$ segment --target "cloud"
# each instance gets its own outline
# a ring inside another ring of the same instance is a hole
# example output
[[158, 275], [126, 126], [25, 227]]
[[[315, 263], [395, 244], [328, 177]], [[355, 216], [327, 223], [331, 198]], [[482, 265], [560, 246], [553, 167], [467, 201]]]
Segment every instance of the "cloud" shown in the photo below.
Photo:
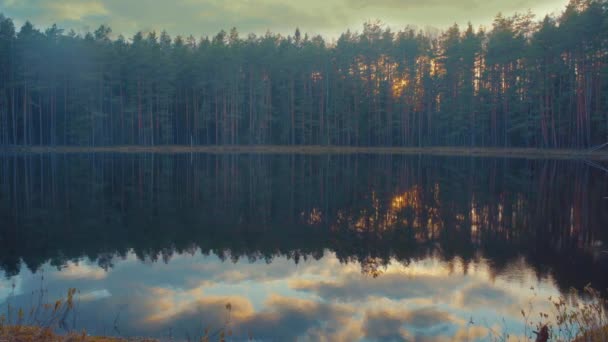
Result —
[[394, 310], [386, 309], [366, 312], [365, 318], [363, 324], [363, 330], [366, 337], [376, 340], [385, 340], [404, 341], [413, 339], [418, 340], [428, 338], [435, 340], [444, 334], [447, 338], [451, 330], [457, 330], [462, 323], [450, 314], [432, 307], [427, 307], [410, 311], [402, 310]]
[[174, 1], [156, 0], [136, 1], [112, 0], [2, 0], [6, 14], [20, 21], [30, 19], [40, 26], [56, 23], [68, 29], [94, 28], [102, 24], [110, 24], [114, 32], [129, 35], [134, 34], [136, 30], [167, 30], [174, 35], [213, 35], [221, 29], [229, 29], [234, 26], [244, 35], [251, 32], [261, 34], [268, 30], [284, 34], [292, 34], [296, 27], [300, 27], [303, 32], [318, 33], [334, 37], [348, 29], [360, 29], [363, 22], [377, 18], [389, 24], [396, 30], [409, 25], [446, 27], [456, 22], [464, 26], [470, 20], [476, 25], [488, 25], [499, 11], [509, 15], [516, 11], [523, 12], [530, 8], [539, 15], [563, 9], [568, 0], [517, 0], [513, 1], [491, 0], [430, 0], [424, 1], [404, 0], [311, 0], [304, 2], [273, 0], [178, 0]]
[[465, 1], [428, 0], [425, 1], [409, 0], [348, 0], [348, 3], [353, 7], [358, 9], [371, 7], [382, 8], [399, 9], [403, 10], [430, 7], [457, 8], [472, 8], [479, 5], [478, 1], [473, 0]]
[[441, 28], [445, 28], [456, 23], [463, 26], [470, 22], [475, 26], [491, 26], [494, 17], [500, 12], [506, 15], [511, 15], [517, 12], [525, 12], [529, 10], [541, 17], [548, 13], [562, 11], [569, 0], [517, 0], [513, 1], [491, 0], [462, 0], [458, 1], [448, 0], [428, 0], [424, 1], [406, 0], [346, 0], [350, 8], [350, 17], [361, 22], [362, 20], [379, 18], [394, 29], [399, 29], [408, 25], [423, 27], [431, 26]]
[[149, 293], [145, 295], [145, 301], [142, 301], [142, 314], [140, 322], [149, 327], [169, 326], [174, 325], [180, 322], [182, 326], [190, 326], [199, 322], [204, 321], [207, 326], [214, 327], [219, 327], [223, 326], [228, 318], [228, 314], [227, 305], [230, 304], [230, 319], [237, 321], [250, 317], [254, 312], [253, 306], [247, 298], [239, 296], [206, 296], [201, 289], [195, 289], [188, 291], [179, 291], [163, 288], [151, 288]]
[[294, 281], [289, 285], [295, 290], [312, 292], [323, 298], [330, 300], [335, 299], [346, 301], [359, 300], [364, 300], [372, 296], [389, 298], [394, 300], [414, 298], [443, 297], [463, 286], [465, 279], [459, 276], [448, 277], [436, 275], [425, 275], [407, 276], [397, 273], [387, 273], [375, 279], [354, 274], [350, 274], [338, 280], [332, 281], [308, 281], [298, 280]]
[[75, 279], [86, 279], [99, 280], [105, 278], [107, 274], [107, 272], [97, 266], [92, 265], [88, 265], [84, 263], [79, 263], [69, 262], [66, 266], [62, 268], [62, 272], [57, 275], [59, 278], [72, 280]]
[[[137, 295], [136, 301], [132, 301], [125, 314], [130, 326], [145, 330], [157, 336], [163, 332], [173, 328], [182, 332], [202, 332], [205, 327], [214, 330], [228, 325], [237, 340], [251, 336], [257, 339], [268, 340], [293, 341], [301, 339], [315, 340], [314, 336], [335, 336], [336, 338], [358, 336], [358, 325], [351, 321], [355, 309], [347, 305], [321, 303], [316, 301], [272, 295], [266, 301], [261, 309], [256, 311], [248, 299], [241, 296], [206, 296], [203, 289], [195, 289], [186, 291], [164, 288], [149, 288]], [[130, 319], [140, 317], [136, 322]], [[230, 311], [225, 307], [230, 303]]]
[[56, 19], [57, 20], [69, 20], [80, 21], [86, 18], [94, 16], [104, 16], [109, 14], [109, 13], [104, 4], [98, 1], [73, 1], [57, 0], [48, 4], [48, 8]]
[[239, 323], [240, 327], [256, 338], [265, 340], [294, 341], [303, 336], [310, 338], [314, 334], [326, 335], [335, 334], [350, 321], [355, 312], [353, 307], [346, 305], [332, 304], [308, 300], [291, 298], [273, 295], [267, 301], [264, 310]]
[[478, 308], [480, 307], [485, 308], [495, 306], [504, 307], [517, 304], [516, 298], [502, 289], [493, 287], [484, 283], [482, 284], [476, 284], [467, 288], [460, 292], [457, 301], [460, 306], [464, 308]]
[[370, 312], [366, 314], [363, 326], [365, 337], [377, 340], [404, 341], [411, 339], [411, 334], [403, 327], [404, 319], [402, 314], [398, 312], [393, 312], [384, 310], [384, 311]]
[[[456, 342], [475, 341], [485, 339], [489, 336], [490, 331], [488, 328], [480, 326], [472, 326], [467, 325], [467, 326], [462, 328], [458, 330], [456, 334], [453, 336], [452, 341]], [[523, 338], [517, 341], [521, 341], [525, 340]], [[501, 331], [498, 327], [497, 331]]]
[[424, 1], [410, 0], [346, 0], [348, 5], [355, 9], [363, 9], [376, 8], [398, 10], [410, 10], [415, 11], [423, 9], [432, 9], [440, 12], [453, 10], [460, 11], [467, 11], [471, 14], [487, 14], [492, 17], [499, 12], [519, 11], [524, 12], [542, 5], [554, 6], [558, 8], [566, 4], [568, 0], [515, 0], [507, 2], [500, 0], [461, 0], [457, 1], [447, 0], [428, 0]]
[[3, 0], [3, 3], [2, 1], [3, 6], [7, 8], [9, 7], [13, 7], [16, 3], [19, 0]]
[[[427, 307], [410, 311], [404, 310], [386, 310], [370, 311], [366, 313], [362, 328], [365, 337], [374, 340], [405, 341], [411, 341], [456, 342], [485, 341], [488, 337], [490, 331], [487, 327], [469, 325], [465, 322], [449, 313], [433, 307]], [[500, 331], [500, 327], [494, 327], [496, 331]]]
[[105, 289], [101, 290], [93, 290], [89, 292], [81, 293], [78, 298], [82, 301], [93, 301], [105, 298], [111, 297], [111, 293], [108, 290]]
[[416, 311], [408, 312], [405, 316], [405, 321], [412, 326], [416, 328], [424, 329], [433, 327], [442, 324], [453, 322], [455, 321], [450, 314], [446, 312], [437, 310], [437, 309], [432, 307], [428, 307], [415, 310]]

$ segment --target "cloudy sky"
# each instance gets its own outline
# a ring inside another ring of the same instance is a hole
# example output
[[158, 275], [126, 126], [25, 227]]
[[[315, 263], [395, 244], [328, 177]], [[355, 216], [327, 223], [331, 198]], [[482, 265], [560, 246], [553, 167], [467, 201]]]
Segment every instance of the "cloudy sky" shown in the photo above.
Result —
[[530, 10], [540, 16], [562, 10], [569, 0], [345, 0], [308, 0], [304, 1], [286, 0], [126, 0], [0, 0], [0, 12], [15, 19], [17, 25], [29, 20], [42, 27], [57, 22], [61, 27], [83, 31], [105, 24], [110, 24], [115, 33], [130, 35], [139, 30], [148, 31], [165, 29], [173, 34], [211, 35], [222, 29], [238, 28], [241, 33], [263, 33], [268, 30], [285, 34], [291, 33], [297, 25], [305, 32], [334, 37], [347, 28], [358, 30], [364, 21], [379, 19], [396, 30], [409, 24], [422, 28], [429, 26], [442, 28], [455, 23], [464, 25], [469, 21], [476, 25], [488, 25], [497, 13], [511, 14]]

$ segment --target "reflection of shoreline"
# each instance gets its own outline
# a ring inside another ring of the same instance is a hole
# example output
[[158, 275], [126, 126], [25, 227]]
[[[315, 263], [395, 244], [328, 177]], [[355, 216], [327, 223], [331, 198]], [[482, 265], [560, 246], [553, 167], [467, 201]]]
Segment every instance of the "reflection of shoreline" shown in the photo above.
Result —
[[234, 154], [359, 154], [370, 154], [417, 155], [421, 154], [441, 156], [465, 156], [488, 157], [525, 158], [538, 159], [577, 159], [584, 158], [594, 160], [608, 160], [608, 153], [600, 151], [561, 149], [513, 148], [502, 148], [438, 147], [362, 147], [340, 146], [313, 146], [309, 145], [293, 146], [265, 145], [249, 145], [189, 146], [179, 145], [145, 146], [132, 145], [130, 146], [116, 146], [98, 147], [76, 146], [5, 146], [0, 148], [0, 153], [56, 153], [60, 154], [71, 153], [129, 153], [133, 154], [144, 153], [174, 154], [193, 153]]
[[605, 238], [608, 217], [600, 201], [592, 200], [604, 195], [606, 178], [593, 176], [594, 171], [579, 163], [557, 161], [381, 156], [297, 156], [139, 155], [29, 155], [6, 157], [0, 182], [0, 267], [9, 275], [18, 274], [21, 260], [33, 271], [49, 260], [61, 265], [87, 255], [105, 269], [112, 268], [115, 260], [133, 250], [141, 260], [169, 260], [176, 254], [199, 251], [232, 260], [244, 259], [272, 261], [276, 257], [285, 256], [297, 261], [307, 258], [319, 258], [328, 250], [334, 252], [342, 262], [358, 261], [365, 273], [381, 275], [381, 267], [393, 258], [405, 263], [436, 253], [446, 261], [460, 258], [468, 263], [483, 258], [491, 260], [494, 272], [503, 273], [509, 264], [523, 256], [540, 277], [553, 275], [562, 291], [574, 286], [580, 289], [590, 281], [598, 288], [607, 288], [606, 259], [589, 247]]

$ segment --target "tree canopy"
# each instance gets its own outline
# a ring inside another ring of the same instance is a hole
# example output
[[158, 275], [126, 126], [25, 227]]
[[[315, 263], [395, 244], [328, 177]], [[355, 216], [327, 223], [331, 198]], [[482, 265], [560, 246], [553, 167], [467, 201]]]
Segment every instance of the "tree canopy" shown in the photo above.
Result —
[[199, 39], [192, 36], [171, 38], [167, 32], [139, 32], [129, 39], [119, 36], [114, 39], [110, 28], [104, 25], [87, 34], [68, 33], [54, 25], [42, 31], [27, 21], [18, 31], [10, 19], [0, 15], [0, 143], [4, 145], [59, 145], [258, 144], [379, 146], [422, 146], [437, 145], [569, 148], [584, 148], [608, 141], [608, 3], [604, 0], [572, 0], [561, 15], [536, 21], [532, 15], [496, 16], [492, 28], [475, 30], [471, 24], [464, 28], [454, 25], [436, 37], [408, 27], [396, 33], [378, 22], [365, 23], [361, 32], [345, 32], [332, 44], [320, 36], [310, 36], [297, 30], [291, 37], [274, 34], [240, 36], [236, 28]]

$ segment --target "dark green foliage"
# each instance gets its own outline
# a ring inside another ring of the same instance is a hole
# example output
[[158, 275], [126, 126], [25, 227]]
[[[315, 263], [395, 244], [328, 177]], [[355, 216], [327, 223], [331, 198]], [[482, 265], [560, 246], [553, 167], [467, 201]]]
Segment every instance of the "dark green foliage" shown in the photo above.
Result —
[[407, 28], [395, 33], [376, 22], [365, 23], [362, 33], [346, 32], [333, 44], [297, 31], [288, 37], [273, 34], [240, 36], [236, 28], [199, 40], [191, 36], [171, 38], [167, 33], [138, 33], [128, 40], [121, 36], [113, 40], [111, 28], [104, 26], [83, 36], [53, 26], [42, 32], [28, 22], [16, 31], [11, 20], [0, 15], [0, 143], [4, 145], [52, 145], [265, 144], [296, 145], [407, 146], [437, 145], [576, 148], [598, 145], [608, 140], [608, 35], [608, 7], [605, 0], [572, 0], [560, 17], [547, 17], [537, 23], [530, 14], [507, 17], [498, 14], [490, 31], [475, 31], [471, 24], [464, 30], [455, 25], [436, 37]]

